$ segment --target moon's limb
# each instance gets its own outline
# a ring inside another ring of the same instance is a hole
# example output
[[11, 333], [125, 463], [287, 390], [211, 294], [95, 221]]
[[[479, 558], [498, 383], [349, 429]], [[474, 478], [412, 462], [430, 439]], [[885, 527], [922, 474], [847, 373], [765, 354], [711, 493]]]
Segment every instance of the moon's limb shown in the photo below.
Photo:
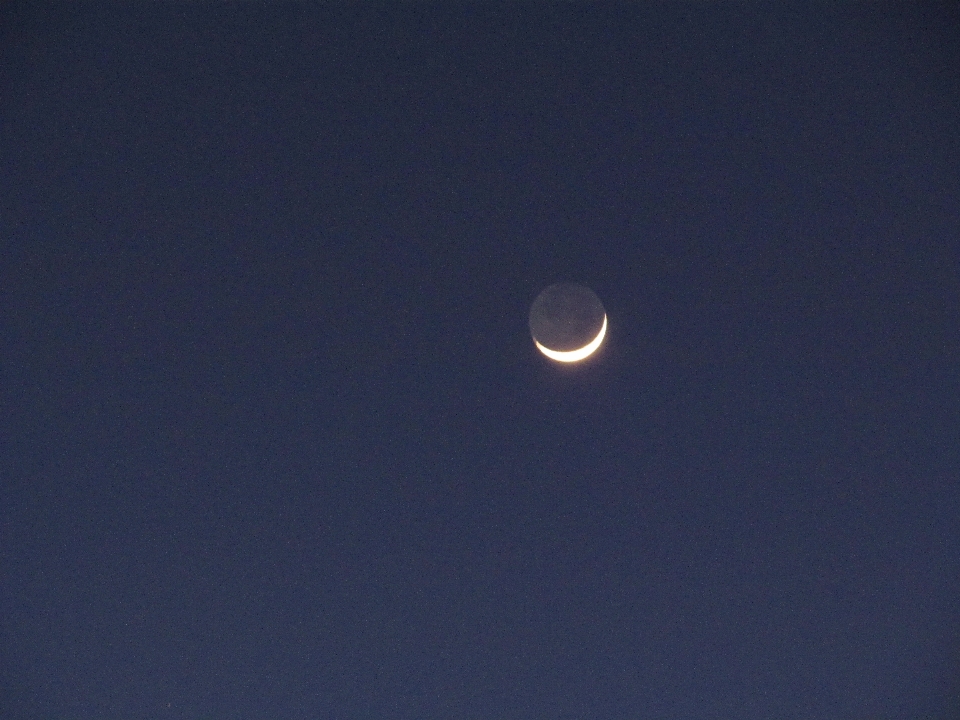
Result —
[[551, 350], [535, 340], [534, 341], [538, 349], [547, 357], [553, 360], [566, 363], [579, 361], [585, 359], [596, 351], [602, 343], [605, 336], [607, 325], [607, 318], [604, 313], [603, 323], [596, 338], [582, 348], [569, 351], [559, 351]]

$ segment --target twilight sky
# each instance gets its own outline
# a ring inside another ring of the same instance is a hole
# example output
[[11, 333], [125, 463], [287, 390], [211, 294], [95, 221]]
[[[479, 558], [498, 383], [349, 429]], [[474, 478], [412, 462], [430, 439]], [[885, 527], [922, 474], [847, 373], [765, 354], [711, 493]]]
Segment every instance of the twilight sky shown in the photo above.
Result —
[[[0, 718], [22, 720], [952, 720], [960, 716], [960, 15], [956, 4], [429, 4], [180, 2], [108, 4], [0, 3]], [[556, 367], [535, 351], [526, 317], [536, 293], [556, 281], [585, 282], [602, 298], [611, 323], [602, 352], [580, 367]]]

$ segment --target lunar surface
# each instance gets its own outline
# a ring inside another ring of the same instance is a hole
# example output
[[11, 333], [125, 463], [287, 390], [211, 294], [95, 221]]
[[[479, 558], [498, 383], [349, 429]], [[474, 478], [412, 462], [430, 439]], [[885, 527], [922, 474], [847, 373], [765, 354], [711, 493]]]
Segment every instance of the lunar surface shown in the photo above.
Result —
[[559, 362], [576, 362], [587, 358], [600, 347], [606, 334], [607, 320], [602, 303], [590, 289], [578, 284], [562, 283], [550, 286], [540, 293], [532, 305], [530, 313], [530, 329], [535, 345], [546, 357]]

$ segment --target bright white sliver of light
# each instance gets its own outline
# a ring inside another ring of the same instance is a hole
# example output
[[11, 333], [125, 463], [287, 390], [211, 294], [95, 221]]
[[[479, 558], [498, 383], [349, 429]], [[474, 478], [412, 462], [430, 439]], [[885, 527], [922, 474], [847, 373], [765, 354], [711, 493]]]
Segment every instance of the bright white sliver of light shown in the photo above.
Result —
[[553, 360], [561, 362], [574, 362], [585, 359], [598, 349], [604, 339], [607, 326], [607, 319], [605, 314], [602, 325], [596, 338], [584, 347], [574, 350], [565, 352], [552, 350], [545, 347], [534, 339], [534, 341], [537, 347], [544, 355]]

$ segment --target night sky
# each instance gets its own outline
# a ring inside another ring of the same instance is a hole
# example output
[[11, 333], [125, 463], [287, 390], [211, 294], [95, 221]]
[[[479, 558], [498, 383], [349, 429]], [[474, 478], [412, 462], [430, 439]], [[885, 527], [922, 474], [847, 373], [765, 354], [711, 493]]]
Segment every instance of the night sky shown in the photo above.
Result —
[[[960, 717], [960, 10], [954, 3], [585, 5], [216, 3], [102, 4], [5, 2], [0, 5], [0, 708], [2, 720], [953, 720]], [[604, 301], [610, 324], [602, 350], [578, 366], [558, 366], [538, 353], [528, 332], [528, 308], [542, 288], [556, 282], [584, 282]]]

